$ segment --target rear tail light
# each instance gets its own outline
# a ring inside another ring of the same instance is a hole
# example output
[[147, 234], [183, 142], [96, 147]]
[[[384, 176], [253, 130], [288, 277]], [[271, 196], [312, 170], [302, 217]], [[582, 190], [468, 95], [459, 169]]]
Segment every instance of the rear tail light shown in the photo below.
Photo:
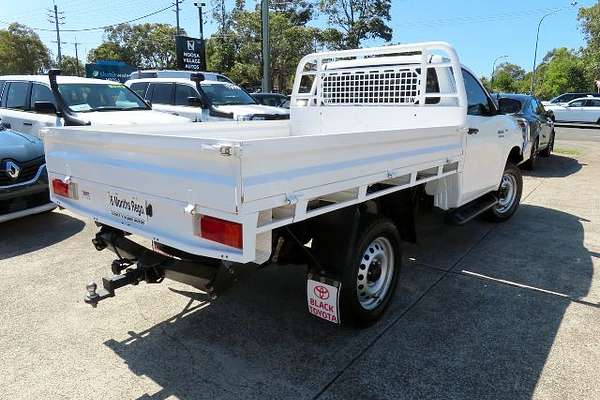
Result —
[[52, 179], [52, 189], [54, 194], [59, 196], [68, 198], [77, 199], [77, 184], [70, 182], [66, 182], [60, 179]]
[[243, 232], [241, 224], [207, 216], [202, 215], [199, 222], [200, 228], [200, 237], [226, 245], [240, 249], [243, 249]]
[[529, 141], [530, 137], [530, 129], [528, 121], [524, 119], [523, 119], [518, 118], [517, 121], [518, 126], [521, 128], [524, 141]]

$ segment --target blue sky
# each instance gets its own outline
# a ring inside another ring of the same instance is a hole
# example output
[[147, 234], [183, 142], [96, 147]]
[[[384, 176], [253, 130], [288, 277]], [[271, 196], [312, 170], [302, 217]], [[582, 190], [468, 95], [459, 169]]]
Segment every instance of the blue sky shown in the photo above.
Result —
[[[489, 75], [495, 58], [502, 55], [508, 55], [508, 61], [518, 64], [528, 70], [532, 68], [536, 30], [539, 18], [552, 9], [566, 8], [560, 12], [547, 18], [543, 23], [540, 37], [539, 60], [548, 51], [556, 47], [578, 48], [584, 44], [583, 37], [576, 20], [577, 8], [594, 4], [593, 0], [580, 1], [575, 8], [569, 6], [569, 1], [556, 0], [393, 0], [391, 25], [394, 32], [393, 42], [410, 42], [436, 40], [448, 41], [456, 47], [463, 63], [480, 75]], [[94, 27], [112, 24], [138, 17], [168, 6], [172, 0], [103, 0], [94, 2], [81, 0], [56, 0], [59, 9], [64, 11], [64, 29], [74, 29]], [[0, 20], [6, 22], [16, 21], [34, 27], [51, 29], [52, 25], [47, 21], [46, 10], [52, 8], [52, 0], [1, 0]], [[63, 45], [63, 54], [74, 55], [74, 41], [80, 42], [80, 59], [102, 41], [102, 30], [89, 32], [63, 32], [60, 40], [68, 43]], [[193, 0], [185, 0], [181, 6], [181, 25], [190, 35], [198, 35], [198, 13]], [[143, 22], [163, 22], [175, 24], [175, 13], [169, 10], [140, 21]], [[39, 36], [56, 55], [55, 33], [38, 31]], [[210, 35], [217, 28], [205, 10], [205, 35]], [[370, 47], [384, 43], [375, 39], [364, 43]], [[313, 24], [321, 26], [326, 25], [326, 19], [321, 17]], [[247, 4], [252, 7], [256, 0], [248, 0]], [[229, 7], [234, 3], [230, 0]]]

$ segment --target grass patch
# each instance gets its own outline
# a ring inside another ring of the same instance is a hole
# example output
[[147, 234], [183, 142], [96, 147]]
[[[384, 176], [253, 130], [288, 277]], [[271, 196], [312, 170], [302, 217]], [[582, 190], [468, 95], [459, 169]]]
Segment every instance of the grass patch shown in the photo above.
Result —
[[565, 155], [577, 156], [582, 154], [581, 151], [577, 150], [578, 149], [559, 148], [555, 148], [554, 151], [555, 153]]

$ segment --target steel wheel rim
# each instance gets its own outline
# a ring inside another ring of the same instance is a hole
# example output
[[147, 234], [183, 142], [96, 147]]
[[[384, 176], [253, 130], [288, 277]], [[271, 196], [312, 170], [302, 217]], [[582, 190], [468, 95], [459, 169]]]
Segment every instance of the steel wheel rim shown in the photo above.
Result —
[[373, 310], [382, 303], [390, 288], [394, 271], [394, 255], [393, 248], [390, 241], [384, 237], [378, 237], [367, 246], [361, 257], [357, 277], [356, 290], [361, 307], [366, 310]]
[[509, 210], [512, 206], [516, 198], [517, 186], [516, 178], [511, 174], [507, 174], [505, 173], [502, 178], [502, 179], [499, 191], [499, 197], [498, 204], [496, 207], [496, 211], [499, 213], [504, 213]]

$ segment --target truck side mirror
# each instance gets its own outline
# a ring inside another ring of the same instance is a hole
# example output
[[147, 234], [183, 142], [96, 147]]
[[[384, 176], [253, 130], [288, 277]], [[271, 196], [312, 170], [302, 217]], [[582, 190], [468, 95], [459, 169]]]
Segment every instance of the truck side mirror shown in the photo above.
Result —
[[207, 105], [205, 101], [200, 97], [188, 97], [188, 105], [195, 107], [207, 108]]
[[45, 114], [56, 114], [57, 112], [56, 106], [51, 102], [47, 101], [36, 101], [34, 104], [34, 110], [36, 113]]

